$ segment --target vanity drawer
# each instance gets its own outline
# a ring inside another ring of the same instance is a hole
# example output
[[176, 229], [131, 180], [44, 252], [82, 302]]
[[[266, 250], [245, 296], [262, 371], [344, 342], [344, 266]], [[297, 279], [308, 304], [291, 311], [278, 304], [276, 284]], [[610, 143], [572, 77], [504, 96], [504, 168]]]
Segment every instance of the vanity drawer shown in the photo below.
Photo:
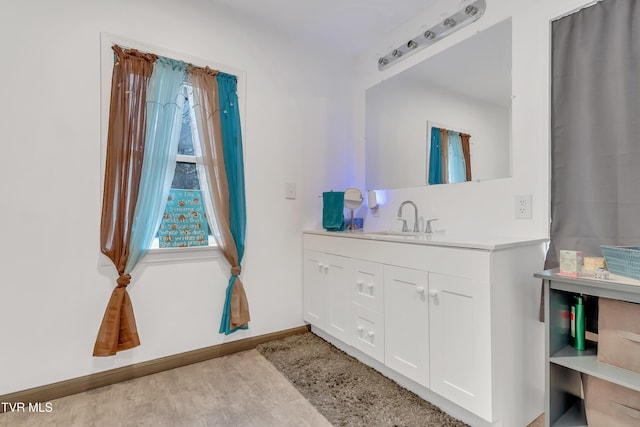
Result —
[[385, 347], [384, 338], [384, 323], [382, 314], [374, 311], [355, 303], [352, 304], [353, 327], [351, 344], [357, 349], [370, 356], [384, 364], [384, 351]]
[[366, 308], [379, 313], [383, 313], [383, 297], [384, 293], [383, 284], [383, 268], [382, 264], [361, 260], [353, 259], [352, 301]]

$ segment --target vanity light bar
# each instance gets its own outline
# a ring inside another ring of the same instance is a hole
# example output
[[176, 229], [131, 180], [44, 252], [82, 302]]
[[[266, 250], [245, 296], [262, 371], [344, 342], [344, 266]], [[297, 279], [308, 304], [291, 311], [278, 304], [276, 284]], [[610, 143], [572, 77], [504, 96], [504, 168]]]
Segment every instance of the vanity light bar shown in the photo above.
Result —
[[381, 71], [387, 68], [403, 58], [407, 57], [416, 52], [434, 43], [452, 33], [479, 19], [484, 13], [486, 9], [486, 0], [476, 0], [450, 16], [443, 21], [430, 28], [384, 56], [378, 58], [378, 69]]

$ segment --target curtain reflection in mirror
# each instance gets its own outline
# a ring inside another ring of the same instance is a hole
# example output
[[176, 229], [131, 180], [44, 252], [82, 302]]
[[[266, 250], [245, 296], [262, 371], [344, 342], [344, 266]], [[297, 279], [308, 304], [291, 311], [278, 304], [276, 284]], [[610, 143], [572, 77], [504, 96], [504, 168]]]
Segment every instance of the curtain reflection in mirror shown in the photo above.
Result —
[[470, 135], [468, 134], [447, 129], [431, 126], [428, 181], [429, 185], [471, 181], [470, 140]]

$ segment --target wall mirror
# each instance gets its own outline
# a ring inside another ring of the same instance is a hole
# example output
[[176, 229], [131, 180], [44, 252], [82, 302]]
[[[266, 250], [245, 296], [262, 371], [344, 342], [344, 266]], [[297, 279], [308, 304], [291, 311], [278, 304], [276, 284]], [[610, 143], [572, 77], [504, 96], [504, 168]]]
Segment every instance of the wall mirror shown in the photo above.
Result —
[[480, 32], [404, 71], [366, 90], [365, 168], [367, 189], [393, 189], [428, 185], [429, 158], [430, 146], [429, 123], [440, 123], [451, 129], [463, 130], [473, 136], [470, 142], [471, 175], [474, 181], [511, 177], [511, 19], [509, 18]]

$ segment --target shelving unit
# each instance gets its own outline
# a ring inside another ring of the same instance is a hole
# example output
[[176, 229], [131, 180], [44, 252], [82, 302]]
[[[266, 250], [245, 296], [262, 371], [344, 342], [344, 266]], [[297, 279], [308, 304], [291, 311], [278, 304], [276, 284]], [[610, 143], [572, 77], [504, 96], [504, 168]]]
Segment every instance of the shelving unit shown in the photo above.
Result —
[[597, 357], [597, 342], [588, 341], [585, 351], [578, 351], [571, 344], [568, 313], [574, 295], [585, 295], [601, 297], [636, 303], [640, 303], [640, 281], [614, 275], [608, 280], [601, 280], [590, 277], [581, 277], [577, 278], [559, 275], [557, 270], [548, 270], [534, 275], [544, 280], [545, 302], [546, 373], [545, 425], [550, 427], [577, 426], [587, 426], [584, 403], [581, 394], [581, 374], [587, 374], [633, 390], [640, 391], [640, 374], [598, 362]]

